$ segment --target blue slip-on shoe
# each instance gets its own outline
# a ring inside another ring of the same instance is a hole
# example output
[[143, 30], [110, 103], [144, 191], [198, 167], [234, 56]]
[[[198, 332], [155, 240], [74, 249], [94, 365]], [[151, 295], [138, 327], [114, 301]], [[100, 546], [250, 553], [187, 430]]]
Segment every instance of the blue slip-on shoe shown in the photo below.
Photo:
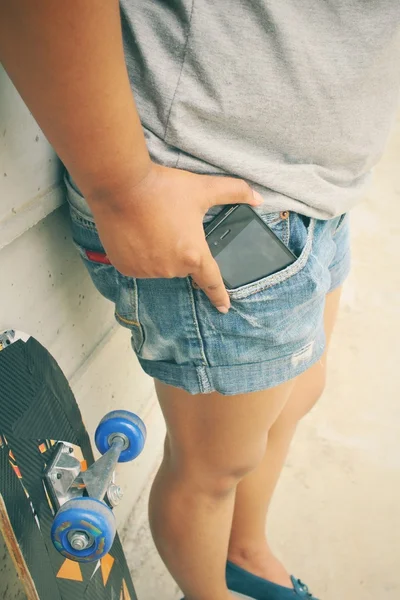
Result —
[[314, 600], [318, 600], [309, 592], [308, 587], [299, 580], [291, 576], [293, 589], [278, 585], [267, 580], [254, 575], [238, 566], [228, 560], [226, 570], [226, 575], [227, 585], [230, 591], [241, 594], [243, 598], [250, 598], [254, 600], [297, 600], [301, 599]]

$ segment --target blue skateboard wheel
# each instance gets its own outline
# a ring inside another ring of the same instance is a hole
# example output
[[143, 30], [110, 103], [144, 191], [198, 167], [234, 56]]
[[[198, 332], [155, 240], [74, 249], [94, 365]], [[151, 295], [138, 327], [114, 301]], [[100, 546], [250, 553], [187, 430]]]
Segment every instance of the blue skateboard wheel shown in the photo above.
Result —
[[146, 438], [146, 428], [142, 420], [135, 414], [128, 411], [121, 410], [117, 410], [109, 413], [102, 419], [95, 433], [95, 440], [96, 446], [100, 453], [104, 454], [110, 449], [113, 436], [120, 434], [126, 438], [128, 446], [122, 450], [120, 457], [118, 462], [128, 462], [135, 459], [143, 450]]
[[60, 509], [56, 515], [51, 530], [51, 539], [56, 549], [65, 557], [78, 562], [91, 562], [99, 560], [107, 554], [111, 548], [116, 534], [116, 527], [115, 518], [110, 508], [98, 500], [90, 497], [82, 497], [67, 501]]

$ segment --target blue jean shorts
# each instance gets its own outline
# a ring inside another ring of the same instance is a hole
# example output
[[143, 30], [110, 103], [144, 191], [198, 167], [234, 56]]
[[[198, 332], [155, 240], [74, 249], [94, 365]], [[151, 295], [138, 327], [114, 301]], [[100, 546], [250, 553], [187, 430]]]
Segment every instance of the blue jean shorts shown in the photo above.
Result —
[[101, 294], [114, 304], [116, 321], [131, 332], [132, 346], [145, 372], [164, 383], [183, 389], [192, 394], [216, 392], [226, 395], [241, 394], [270, 388], [296, 377], [316, 363], [324, 352], [325, 340], [323, 317], [326, 294], [342, 284], [350, 269], [349, 219], [347, 214], [330, 220], [316, 220], [293, 212], [265, 213], [259, 209], [261, 217], [298, 258], [293, 264], [284, 270], [253, 283], [229, 291], [232, 307], [227, 315], [222, 315], [211, 304], [203, 292], [193, 286], [190, 278], [160, 279], [135, 279], [120, 274], [112, 265], [101, 262], [104, 251], [92, 214], [85, 200], [67, 179], [73, 238], [95, 286]]

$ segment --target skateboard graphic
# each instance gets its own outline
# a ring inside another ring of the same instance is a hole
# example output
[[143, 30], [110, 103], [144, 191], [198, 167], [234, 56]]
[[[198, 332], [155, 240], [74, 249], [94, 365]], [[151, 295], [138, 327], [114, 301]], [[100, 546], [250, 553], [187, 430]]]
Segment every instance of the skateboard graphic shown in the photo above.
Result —
[[146, 432], [143, 422], [135, 415], [127, 411], [113, 411], [102, 419], [95, 433], [95, 443], [102, 456], [95, 463], [90, 442], [76, 401], [66, 378], [55, 360], [39, 342], [28, 335], [12, 330], [0, 333], [0, 599], [5, 600], [138, 600], [116, 528], [113, 508], [121, 501], [122, 493], [115, 481], [116, 462], [127, 462], [136, 458], [144, 447]]

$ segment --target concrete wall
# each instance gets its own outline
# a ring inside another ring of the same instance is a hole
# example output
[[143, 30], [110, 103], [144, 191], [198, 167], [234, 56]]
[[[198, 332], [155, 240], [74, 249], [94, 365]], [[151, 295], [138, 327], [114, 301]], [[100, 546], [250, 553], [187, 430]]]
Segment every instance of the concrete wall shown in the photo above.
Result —
[[72, 244], [61, 178], [61, 166], [41, 131], [6, 75], [0, 66], [0, 331], [7, 328], [19, 329], [31, 334], [44, 344], [59, 362], [76, 393], [88, 429], [91, 434], [101, 417], [109, 410], [121, 407], [136, 411], [145, 419], [149, 432], [149, 439], [144, 454], [132, 465], [124, 466], [120, 481], [126, 491], [126, 497], [117, 514], [120, 522], [125, 520], [152, 471], [163, 440], [163, 428], [161, 416], [156, 406], [152, 381], [142, 373], [130, 348], [129, 333], [117, 327], [114, 322], [112, 306], [96, 292]]

